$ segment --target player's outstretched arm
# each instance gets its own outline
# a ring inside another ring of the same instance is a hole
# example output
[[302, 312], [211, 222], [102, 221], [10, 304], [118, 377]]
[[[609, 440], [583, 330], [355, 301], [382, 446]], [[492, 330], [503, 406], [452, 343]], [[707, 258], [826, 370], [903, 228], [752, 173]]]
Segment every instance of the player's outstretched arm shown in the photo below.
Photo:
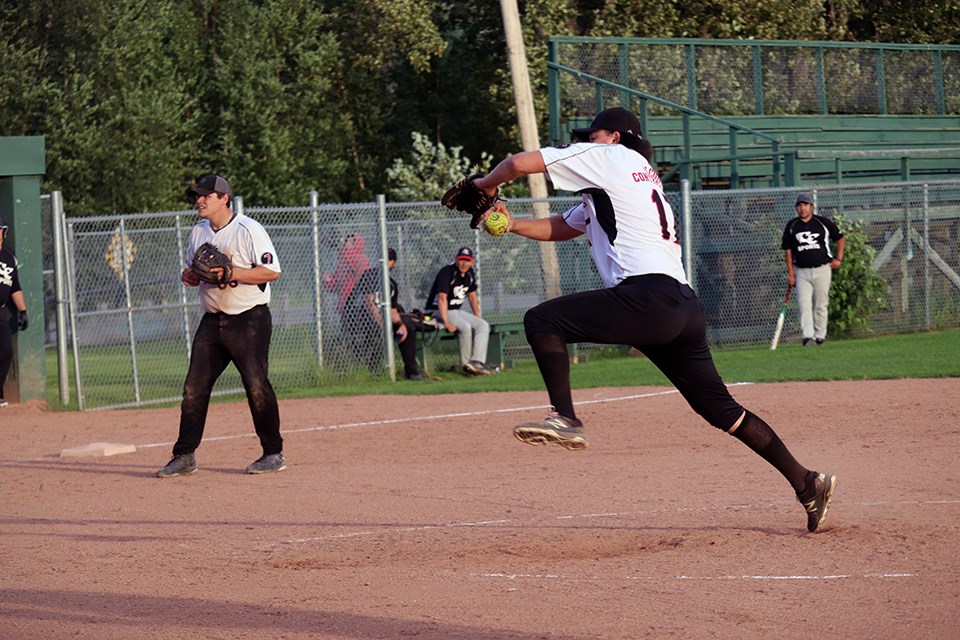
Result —
[[546, 172], [546, 167], [539, 151], [527, 151], [515, 154], [503, 160], [488, 174], [473, 181], [475, 185], [489, 195], [493, 195], [499, 185], [506, 183], [527, 175]]
[[[498, 201], [493, 209], [505, 215], [509, 221], [507, 231], [524, 237], [540, 241], [565, 241], [580, 236], [581, 232], [567, 225], [562, 215], [551, 216], [546, 218], [522, 219], [514, 219], [503, 201]], [[484, 222], [489, 212], [483, 216]]]

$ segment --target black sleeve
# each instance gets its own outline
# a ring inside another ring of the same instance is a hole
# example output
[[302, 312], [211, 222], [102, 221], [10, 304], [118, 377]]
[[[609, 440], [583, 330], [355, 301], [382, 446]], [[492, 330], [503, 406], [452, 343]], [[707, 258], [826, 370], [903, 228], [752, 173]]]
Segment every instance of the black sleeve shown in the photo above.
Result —
[[821, 218], [821, 220], [828, 231], [830, 235], [830, 239], [834, 241], [838, 240], [839, 238], [843, 237], [843, 234], [838, 227], [831, 219], [827, 218]]
[[432, 287], [425, 304], [425, 308], [433, 310], [438, 308], [438, 295], [442, 292], [449, 296], [451, 292], [450, 271], [454, 265], [449, 265], [442, 268], [438, 273], [433, 283]]
[[794, 239], [791, 232], [794, 220], [790, 220], [785, 227], [782, 237], [781, 248], [783, 250], [794, 249]]

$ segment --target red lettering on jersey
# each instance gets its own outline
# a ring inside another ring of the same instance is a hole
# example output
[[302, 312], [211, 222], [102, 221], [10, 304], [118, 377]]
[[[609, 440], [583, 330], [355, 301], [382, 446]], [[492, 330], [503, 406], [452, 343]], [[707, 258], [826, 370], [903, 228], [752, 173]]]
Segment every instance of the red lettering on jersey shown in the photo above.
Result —
[[631, 173], [632, 177], [635, 182], [650, 182], [662, 188], [661, 180], [657, 172], [652, 167], [647, 167], [643, 171]]

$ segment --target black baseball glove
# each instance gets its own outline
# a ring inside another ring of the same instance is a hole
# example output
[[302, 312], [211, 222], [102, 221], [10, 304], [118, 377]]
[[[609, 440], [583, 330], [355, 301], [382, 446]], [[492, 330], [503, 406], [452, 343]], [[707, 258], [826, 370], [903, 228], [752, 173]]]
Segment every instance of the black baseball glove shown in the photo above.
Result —
[[224, 288], [232, 281], [232, 267], [229, 258], [212, 244], [208, 242], [198, 247], [193, 257], [191, 268], [200, 280]]
[[441, 200], [441, 204], [449, 208], [471, 214], [470, 228], [474, 229], [478, 228], [482, 215], [493, 208], [499, 197], [499, 188], [491, 197], [473, 183], [478, 178], [484, 177], [484, 173], [474, 173], [459, 181], [445, 193]]

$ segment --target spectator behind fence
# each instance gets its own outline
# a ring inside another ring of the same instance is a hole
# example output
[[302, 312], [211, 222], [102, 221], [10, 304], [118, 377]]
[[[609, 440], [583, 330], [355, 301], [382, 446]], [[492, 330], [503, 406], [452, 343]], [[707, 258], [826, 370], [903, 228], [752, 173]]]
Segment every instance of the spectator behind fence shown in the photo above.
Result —
[[[459, 343], [461, 367], [464, 372], [471, 375], [486, 375], [492, 373], [485, 364], [491, 326], [480, 315], [480, 309], [477, 291], [477, 279], [473, 269], [474, 253], [471, 248], [464, 246], [457, 252], [454, 262], [440, 269], [435, 279], [425, 305], [427, 313], [436, 316], [448, 332], [457, 333]], [[473, 314], [462, 311], [462, 305], [468, 300]]]
[[14, 329], [25, 331], [28, 326], [28, 318], [25, 300], [19, 281], [17, 259], [11, 251], [3, 246], [3, 242], [7, 234], [8, 227], [0, 214], [0, 312], [5, 307], [9, 308], [13, 315], [9, 322], [5, 319], [0, 319], [0, 409], [9, 405], [5, 399], [3, 390], [6, 379], [13, 361], [14, 354], [12, 336]]
[[364, 271], [370, 268], [371, 264], [364, 252], [365, 240], [359, 233], [351, 233], [345, 237], [338, 259], [337, 266], [332, 275], [325, 273], [322, 278], [327, 289], [337, 293], [337, 306], [338, 312], [342, 313], [347, 300], [357, 282]]
[[[346, 301], [341, 318], [342, 328], [359, 360], [365, 364], [371, 374], [380, 373], [383, 349], [382, 274], [380, 267], [376, 265], [363, 272]], [[416, 332], [404, 322], [400, 313], [404, 310], [398, 303], [399, 292], [396, 281], [390, 276], [390, 310], [393, 334], [398, 343], [404, 366], [404, 377], [408, 380], [422, 380], [416, 360]], [[388, 267], [391, 272], [397, 265], [397, 252], [391, 248], [388, 252]]]

